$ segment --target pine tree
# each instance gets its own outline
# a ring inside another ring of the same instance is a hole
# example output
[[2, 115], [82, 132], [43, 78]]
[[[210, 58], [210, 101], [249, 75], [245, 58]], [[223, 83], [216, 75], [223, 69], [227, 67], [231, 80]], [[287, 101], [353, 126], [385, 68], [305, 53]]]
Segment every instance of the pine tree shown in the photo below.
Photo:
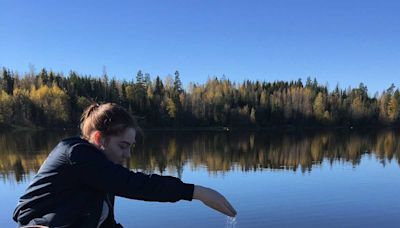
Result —
[[0, 79], [0, 91], [3, 90], [7, 93], [7, 94], [12, 95], [12, 94], [14, 87], [14, 79], [11, 74], [10, 71], [3, 67], [2, 76]]
[[175, 71], [174, 85], [174, 89], [173, 87], [175, 93], [178, 95], [183, 92], [182, 85], [180, 77], [179, 71]]
[[144, 85], [144, 81], [143, 74], [141, 70], [140, 69], [137, 73], [136, 78], [136, 84], [141, 87], [145, 86]]

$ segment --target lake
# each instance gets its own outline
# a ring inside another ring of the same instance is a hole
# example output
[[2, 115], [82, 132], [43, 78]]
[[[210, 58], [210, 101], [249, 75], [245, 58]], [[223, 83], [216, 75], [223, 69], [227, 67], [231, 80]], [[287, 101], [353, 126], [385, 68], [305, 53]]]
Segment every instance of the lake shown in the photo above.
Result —
[[[336, 131], [310, 131], [286, 133], [268, 132], [187, 132], [146, 132], [132, 152], [132, 158], [124, 165], [132, 170], [180, 177], [185, 182], [211, 187], [217, 190], [226, 196], [238, 212], [237, 218], [232, 219], [208, 208], [198, 201], [189, 202], [165, 203], [146, 202], [117, 198], [115, 208], [116, 220], [126, 227], [291, 227], [398, 227], [400, 223], [400, 149], [400, 130], [360, 131], [338, 130]], [[18, 200], [51, 149], [63, 138], [74, 134], [74, 132], [20, 132], [0, 133], [0, 227], [15, 227], [12, 217], [12, 213]]]

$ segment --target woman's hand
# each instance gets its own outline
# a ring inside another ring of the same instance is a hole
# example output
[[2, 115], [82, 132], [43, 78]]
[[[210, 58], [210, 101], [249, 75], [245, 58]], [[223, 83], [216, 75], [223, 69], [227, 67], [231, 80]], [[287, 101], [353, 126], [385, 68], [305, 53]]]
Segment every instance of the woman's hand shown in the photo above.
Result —
[[196, 199], [202, 201], [205, 205], [233, 218], [237, 213], [236, 211], [223, 195], [212, 189], [196, 185], [195, 184], [194, 188], [193, 199]]

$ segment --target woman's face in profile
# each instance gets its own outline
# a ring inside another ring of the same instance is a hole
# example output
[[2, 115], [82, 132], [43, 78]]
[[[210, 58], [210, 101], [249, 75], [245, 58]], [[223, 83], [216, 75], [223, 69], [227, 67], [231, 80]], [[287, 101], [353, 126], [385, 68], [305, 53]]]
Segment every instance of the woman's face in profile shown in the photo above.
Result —
[[120, 164], [122, 165], [125, 160], [130, 158], [131, 154], [131, 149], [135, 144], [136, 130], [132, 128], [127, 128], [126, 130], [119, 135], [113, 136], [108, 136], [106, 139], [106, 143], [105, 143], [103, 152], [109, 160], [116, 164]]

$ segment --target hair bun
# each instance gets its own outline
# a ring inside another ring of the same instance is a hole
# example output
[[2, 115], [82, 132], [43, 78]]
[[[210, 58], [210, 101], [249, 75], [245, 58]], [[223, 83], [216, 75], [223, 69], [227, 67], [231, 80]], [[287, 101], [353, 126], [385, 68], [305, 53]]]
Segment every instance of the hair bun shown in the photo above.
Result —
[[96, 103], [94, 103], [90, 105], [87, 109], [86, 117], [87, 119], [88, 115], [89, 117], [92, 112], [100, 107], [100, 104]]

